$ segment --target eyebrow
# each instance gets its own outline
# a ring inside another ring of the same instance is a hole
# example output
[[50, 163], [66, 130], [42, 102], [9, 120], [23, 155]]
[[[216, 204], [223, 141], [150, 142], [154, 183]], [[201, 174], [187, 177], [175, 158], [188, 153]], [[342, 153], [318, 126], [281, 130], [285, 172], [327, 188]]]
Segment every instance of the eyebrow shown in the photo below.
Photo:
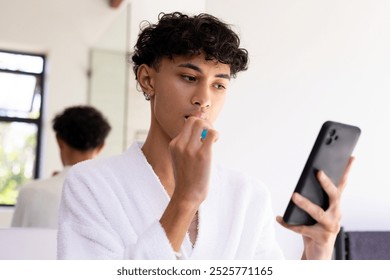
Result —
[[[188, 68], [198, 72], [202, 74], [203, 74], [203, 72], [201, 68], [194, 64], [190, 63], [184, 63], [177, 66], [179, 67]], [[215, 77], [222, 78], [230, 80], [231, 79], [230, 75], [220, 73], [222, 74], [216, 74]]]

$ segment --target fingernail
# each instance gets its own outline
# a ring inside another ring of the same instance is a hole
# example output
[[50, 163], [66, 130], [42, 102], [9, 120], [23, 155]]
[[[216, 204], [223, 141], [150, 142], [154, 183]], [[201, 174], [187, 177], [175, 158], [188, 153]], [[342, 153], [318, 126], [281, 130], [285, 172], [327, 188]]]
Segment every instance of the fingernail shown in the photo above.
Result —
[[204, 140], [206, 138], [208, 130], [207, 129], [203, 129], [201, 135], [201, 140]]

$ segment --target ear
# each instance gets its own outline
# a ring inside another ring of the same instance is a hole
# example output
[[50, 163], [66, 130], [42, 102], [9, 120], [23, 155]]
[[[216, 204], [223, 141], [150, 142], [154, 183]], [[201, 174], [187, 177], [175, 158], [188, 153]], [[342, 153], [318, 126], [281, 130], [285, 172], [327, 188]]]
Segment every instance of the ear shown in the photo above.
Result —
[[56, 134], [56, 139], [59, 147], [61, 151], [64, 147], [64, 141], [57, 135]]
[[96, 153], [99, 154], [105, 146], [105, 143], [102, 143], [101, 145], [96, 148]]
[[145, 64], [143, 64], [138, 67], [137, 74], [137, 80], [142, 89], [142, 91], [150, 96], [154, 96], [154, 76], [155, 70], [151, 67]]

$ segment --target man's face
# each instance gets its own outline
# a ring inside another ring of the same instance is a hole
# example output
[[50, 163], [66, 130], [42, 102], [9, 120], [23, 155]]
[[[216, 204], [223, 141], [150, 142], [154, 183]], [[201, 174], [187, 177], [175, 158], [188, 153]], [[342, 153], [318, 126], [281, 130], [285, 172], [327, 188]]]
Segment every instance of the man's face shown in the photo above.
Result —
[[205, 119], [212, 123], [216, 120], [223, 106], [227, 90], [230, 80], [230, 66], [214, 61], [206, 60], [203, 54], [191, 57], [185, 56], [178, 56], [171, 59], [166, 58], [162, 59], [157, 69], [151, 69], [151, 80], [153, 84], [153, 94], [151, 99], [152, 113], [152, 129], [159, 129], [171, 139], [175, 137], [181, 130], [187, 118], [193, 116]]

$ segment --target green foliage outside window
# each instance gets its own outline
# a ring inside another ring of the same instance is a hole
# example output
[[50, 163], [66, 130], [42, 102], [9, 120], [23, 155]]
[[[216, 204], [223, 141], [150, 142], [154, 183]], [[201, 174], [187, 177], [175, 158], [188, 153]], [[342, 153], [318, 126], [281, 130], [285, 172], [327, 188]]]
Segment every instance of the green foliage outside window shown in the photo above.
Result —
[[36, 130], [35, 125], [15, 123], [0, 123], [0, 200], [0, 204], [4, 204], [11, 205], [15, 204], [18, 193], [18, 187], [24, 184], [33, 178], [33, 169], [35, 157], [36, 139]]

